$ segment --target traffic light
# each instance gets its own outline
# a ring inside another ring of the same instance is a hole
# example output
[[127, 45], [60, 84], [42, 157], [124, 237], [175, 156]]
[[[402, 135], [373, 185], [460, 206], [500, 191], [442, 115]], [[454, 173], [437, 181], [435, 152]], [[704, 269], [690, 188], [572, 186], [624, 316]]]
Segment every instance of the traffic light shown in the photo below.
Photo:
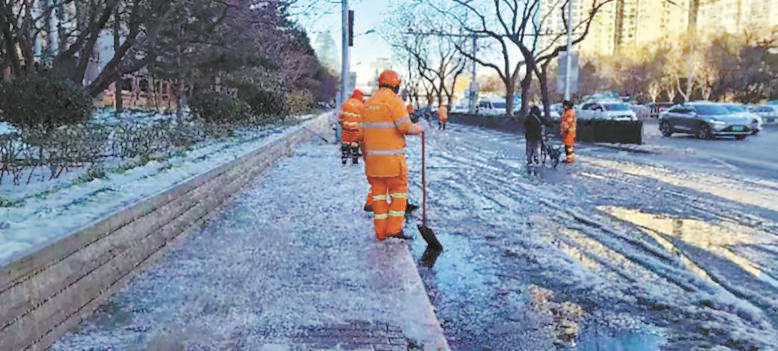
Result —
[[348, 46], [353, 48], [354, 44], [354, 11], [349, 9], [348, 14]]

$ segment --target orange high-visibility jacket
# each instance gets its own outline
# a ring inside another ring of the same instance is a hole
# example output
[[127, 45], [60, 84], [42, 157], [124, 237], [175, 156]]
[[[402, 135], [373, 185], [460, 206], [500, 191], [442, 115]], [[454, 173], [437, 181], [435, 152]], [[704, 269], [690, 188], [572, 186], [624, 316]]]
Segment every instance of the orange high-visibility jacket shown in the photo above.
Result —
[[422, 131], [421, 127], [411, 122], [405, 106], [400, 97], [390, 89], [382, 88], [365, 103], [362, 116], [363, 120], [362, 126], [365, 157], [365, 172], [368, 177], [396, 177], [406, 173], [407, 169], [405, 158], [405, 149], [406, 145], [405, 134], [418, 134]]
[[439, 121], [444, 122], [446, 122], [448, 118], [448, 114], [447, 107], [445, 106], [440, 106], [439, 109], [438, 113], [439, 115]]
[[[576, 135], [576, 128], [577, 118], [573, 109], [569, 109], [563, 114], [561, 122], [561, 130], [563, 138], [568, 139], [575, 139]], [[565, 136], [565, 131], [567, 131], [567, 136]]]
[[361, 125], [364, 106], [363, 102], [358, 99], [353, 98], [349, 98], [342, 106], [339, 120], [343, 131], [342, 136], [342, 142], [347, 143], [359, 142], [362, 138]]

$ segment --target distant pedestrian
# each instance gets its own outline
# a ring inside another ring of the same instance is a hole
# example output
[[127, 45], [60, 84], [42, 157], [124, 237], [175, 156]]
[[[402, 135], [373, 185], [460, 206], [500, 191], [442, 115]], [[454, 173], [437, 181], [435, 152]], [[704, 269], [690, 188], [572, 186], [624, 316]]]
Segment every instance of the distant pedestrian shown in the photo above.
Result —
[[524, 122], [525, 137], [526, 143], [526, 161], [528, 166], [530, 166], [534, 163], [539, 163], [539, 154], [544, 126], [549, 127], [553, 127], [553, 123], [551, 121], [544, 117], [538, 106], [534, 105], [530, 108], [530, 112]]
[[440, 104], [442, 105], [439, 105], [438, 113], [439, 121], [439, 129], [441, 130], [445, 130], [448, 118], [448, 110], [446, 105]]
[[564, 113], [562, 117], [561, 128], [561, 134], [563, 139], [563, 143], [565, 148], [566, 158], [563, 162], [568, 164], [573, 163], [575, 159], [574, 146], [576, 135], [577, 118], [571, 101], [565, 100], [563, 103]]

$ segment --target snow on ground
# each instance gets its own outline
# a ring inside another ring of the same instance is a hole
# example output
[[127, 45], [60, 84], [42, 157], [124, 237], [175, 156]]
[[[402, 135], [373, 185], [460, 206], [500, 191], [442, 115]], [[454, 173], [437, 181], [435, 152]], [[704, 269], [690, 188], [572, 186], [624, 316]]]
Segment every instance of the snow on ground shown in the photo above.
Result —
[[[544, 340], [542, 335], [550, 335], [551, 342], [576, 349], [685, 350], [696, 348], [770, 349], [778, 338], [778, 234], [778, 213], [775, 206], [776, 187], [773, 181], [703, 167], [690, 155], [635, 155], [587, 145], [577, 146], [579, 161], [572, 167], [561, 166], [556, 170], [542, 168], [528, 172], [524, 166], [524, 140], [515, 135], [453, 124], [448, 132], [430, 134], [429, 205], [432, 226], [447, 248], [431, 269], [425, 266], [421, 245], [414, 246], [423, 276], [453, 349], [491, 348], [496, 350], [541, 349], [536, 345], [516, 347], [526, 340]], [[545, 300], [568, 306], [580, 306], [584, 312], [582, 319], [558, 321], [559, 311], [544, 321]], [[531, 291], [547, 291], [551, 297], [537, 302]], [[569, 330], [578, 330], [574, 343], [563, 342]], [[417, 157], [418, 143], [410, 140], [411, 160]], [[418, 179], [418, 172], [413, 165], [411, 179]]]
[[[316, 330], [321, 326], [338, 325], [354, 320], [373, 324], [379, 322], [398, 327], [406, 338], [424, 343], [428, 350], [439, 350], [432, 342], [439, 333], [427, 298], [404, 243], [394, 239], [377, 244], [372, 233], [372, 218], [361, 209], [368, 186], [361, 166], [340, 166], [338, 146], [315, 140], [297, 148], [295, 155], [282, 161], [244, 189], [241, 194], [201, 231], [179, 243], [155, 265], [141, 274], [52, 348], [56, 350], [333, 350], [371, 349], [378, 337], [358, 338], [350, 331]], [[406, 346], [379, 345], [376, 350], [413, 349]], [[307, 342], [330, 344], [315, 348]]]
[[15, 133], [17, 130], [10, 124], [6, 122], [0, 122], [0, 135], [3, 135]]
[[50, 241], [55, 240], [99, 219], [148, 197], [168, 189], [254, 150], [271, 141], [280, 138], [299, 127], [271, 126], [254, 133], [207, 141], [197, 145], [191, 150], [179, 156], [172, 157], [162, 162], [154, 161], [121, 173], [110, 173], [103, 179], [97, 179], [87, 182], [74, 182], [74, 177], [66, 177], [54, 182], [39, 182], [27, 187], [4, 187], [0, 193], [0, 198], [19, 200], [24, 195], [21, 206], [0, 208], [0, 263], [4, 263]]

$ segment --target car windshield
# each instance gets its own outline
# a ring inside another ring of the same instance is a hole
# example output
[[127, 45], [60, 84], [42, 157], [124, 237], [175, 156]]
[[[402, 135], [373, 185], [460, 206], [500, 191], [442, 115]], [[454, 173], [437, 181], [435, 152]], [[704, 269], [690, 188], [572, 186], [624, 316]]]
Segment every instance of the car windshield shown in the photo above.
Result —
[[697, 113], [705, 115], [725, 115], [731, 113], [727, 109], [721, 106], [717, 105], [695, 105], [694, 107]]
[[502, 102], [494, 102], [493, 105], [494, 108], [506, 108], [506, 103]]
[[745, 108], [743, 106], [737, 105], [724, 105], [724, 106], [728, 111], [733, 112], [745, 112]]
[[611, 111], [629, 111], [630, 109], [628, 105], [626, 104], [603, 104], [606, 110]]

